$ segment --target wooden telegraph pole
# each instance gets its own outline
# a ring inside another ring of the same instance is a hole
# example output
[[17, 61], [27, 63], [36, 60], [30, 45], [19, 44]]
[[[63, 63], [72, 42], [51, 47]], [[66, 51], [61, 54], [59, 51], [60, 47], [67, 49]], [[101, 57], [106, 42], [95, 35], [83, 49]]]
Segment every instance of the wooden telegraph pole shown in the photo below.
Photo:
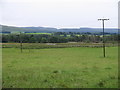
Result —
[[22, 48], [23, 50], [22, 45], [23, 47], [22, 42], [22, 35], [20, 31], [20, 49], [22, 54], [23, 51]]
[[105, 57], [106, 56], [105, 53], [105, 45], [104, 32], [104, 21], [106, 20], [106, 21], [110, 19], [98, 19], [100, 21], [102, 21], [103, 27], [103, 56]]

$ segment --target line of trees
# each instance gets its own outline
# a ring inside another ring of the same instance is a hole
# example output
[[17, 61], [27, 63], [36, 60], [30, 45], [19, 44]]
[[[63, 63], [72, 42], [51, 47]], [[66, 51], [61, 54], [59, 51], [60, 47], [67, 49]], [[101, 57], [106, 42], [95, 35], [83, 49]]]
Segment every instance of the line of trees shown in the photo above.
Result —
[[[2, 42], [5, 43], [11, 42], [15, 42], [19, 43], [20, 41], [20, 36], [23, 43], [60, 43], [75, 42], [85, 42], [90, 43], [88, 42], [97, 43], [102, 42], [103, 37], [102, 37], [99, 35], [85, 35], [87, 34], [82, 35], [78, 35], [78, 36], [75, 34], [71, 33], [70, 36], [66, 36], [68, 35], [66, 33], [62, 33], [63, 35], [62, 37], [61, 34], [57, 33], [55, 33], [50, 35], [44, 34], [31, 34], [33, 35], [29, 34], [21, 34], [21, 37], [20, 34], [6, 34], [8, 35], [3, 34], [2, 37]], [[105, 37], [105, 41], [108, 42], [114, 42], [118, 41], [118, 35], [106, 35]]]

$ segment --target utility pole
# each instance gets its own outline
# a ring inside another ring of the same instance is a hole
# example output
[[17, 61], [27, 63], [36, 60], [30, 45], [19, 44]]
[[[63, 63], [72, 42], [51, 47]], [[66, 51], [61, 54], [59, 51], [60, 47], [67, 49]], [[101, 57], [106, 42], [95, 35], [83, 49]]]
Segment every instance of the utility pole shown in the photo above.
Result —
[[22, 42], [22, 36], [20, 31], [20, 49], [22, 54], [22, 45], [23, 47]]
[[110, 19], [98, 19], [100, 21], [102, 21], [103, 27], [103, 56], [105, 57], [106, 56], [105, 53], [105, 45], [104, 32], [104, 21], [106, 20], [106, 21]]

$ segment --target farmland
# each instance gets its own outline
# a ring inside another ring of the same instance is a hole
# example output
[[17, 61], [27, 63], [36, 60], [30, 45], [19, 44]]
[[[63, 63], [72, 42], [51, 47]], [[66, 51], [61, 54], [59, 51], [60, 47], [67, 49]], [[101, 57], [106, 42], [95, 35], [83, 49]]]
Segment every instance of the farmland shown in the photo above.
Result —
[[[36, 48], [29, 49], [25, 48], [23, 49], [23, 53], [21, 53], [19, 48], [19, 44], [15, 43], [16, 44], [4, 44], [3, 53], [3, 80], [2, 85], [3, 83], [3, 88], [117, 88], [118, 86], [118, 49], [116, 46], [112, 47], [106, 47], [106, 58], [103, 58], [102, 48], [101, 47], [97, 48], [93, 47], [75, 47], [69, 48], [71, 47], [63, 48], [55, 48], [56, 45], [52, 45], [50, 46], [54, 46], [54, 48], [47, 48], [41, 49], [42, 48], [34, 49]], [[33, 44], [37, 46], [35, 47], [40, 47], [39, 44]], [[62, 45], [66, 45], [65, 43], [61, 43]], [[24, 46], [30, 44], [23, 44]], [[84, 44], [82, 45], [86, 45], [88, 44]], [[74, 43], [71, 44], [75, 45]], [[45, 44], [42, 45], [45, 46]]]
[[25, 33], [28, 34], [40, 34], [51, 35], [51, 33]]
[[[53, 48], [63, 48], [78, 47], [98, 47], [98, 48], [103, 46], [103, 44], [101, 43], [89, 43], [75, 42], [70, 42], [68, 43], [22, 43], [22, 48], [25, 49], [38, 49]], [[2, 47], [5, 48], [20, 48], [20, 43], [2, 43]], [[117, 42], [115, 43], [106, 43], [106, 46], [109, 47], [114, 47], [118, 46]]]

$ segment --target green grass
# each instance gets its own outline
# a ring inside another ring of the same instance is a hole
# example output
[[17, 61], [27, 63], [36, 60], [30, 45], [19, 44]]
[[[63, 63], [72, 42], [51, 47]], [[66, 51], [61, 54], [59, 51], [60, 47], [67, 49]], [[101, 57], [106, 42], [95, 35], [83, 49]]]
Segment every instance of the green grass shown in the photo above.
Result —
[[[0, 89], [2, 89], [2, 48], [1, 48], [0, 49]], [[0, 48], [1, 46], [0, 44]]]
[[51, 33], [25, 33], [28, 34], [42, 34], [51, 35]]
[[[78, 47], [102, 47], [103, 45], [103, 43], [87, 43], [76, 42], [72, 43], [54, 43], [54, 45], [52, 45], [48, 43], [24, 43], [22, 44], [24, 49], [35, 49], [50, 48], [63, 48]], [[5, 48], [20, 48], [20, 43], [2, 43], [2, 47]], [[106, 47], [113, 47], [114, 46], [115, 47], [119, 45], [117, 43], [111, 44], [113, 43], [106, 43]]]
[[74, 48], [76, 47], [72, 48], [61, 48], [41, 49], [29, 49], [31, 50], [24, 49], [22, 54], [21, 52], [20, 54], [20, 50], [15, 48], [3, 48], [3, 88], [53, 88], [117, 88], [118, 82], [118, 56], [117, 47], [107, 47], [106, 50], [106, 58], [103, 58], [102, 49], [103, 48], [88, 48], [82, 47]]

